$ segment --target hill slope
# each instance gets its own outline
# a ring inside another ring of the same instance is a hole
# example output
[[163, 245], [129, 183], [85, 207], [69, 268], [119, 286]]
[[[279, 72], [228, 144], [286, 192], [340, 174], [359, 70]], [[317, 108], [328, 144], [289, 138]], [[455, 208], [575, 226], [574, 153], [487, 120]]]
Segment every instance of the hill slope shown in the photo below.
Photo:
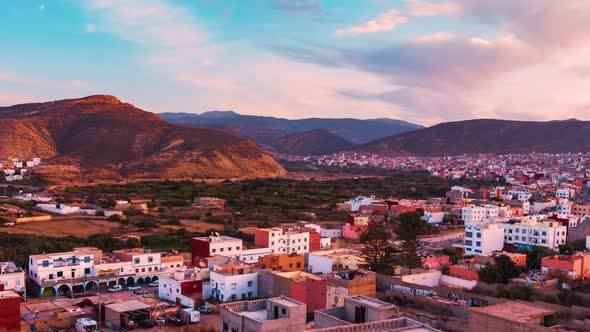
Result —
[[571, 152], [585, 152], [590, 151], [590, 121], [581, 121], [575, 120], [540, 122], [495, 120], [482, 119], [456, 122], [443, 123], [431, 127], [378, 140], [357, 148], [358, 150], [387, 153], [404, 153], [429, 156], [436, 155], [453, 155], [465, 153], [515, 153], [542, 152], [548, 153]]
[[314, 118], [294, 120], [272, 117], [241, 115], [232, 111], [211, 111], [200, 115], [184, 113], [164, 113], [158, 114], [165, 120], [174, 124], [195, 127], [216, 128], [254, 140], [257, 144], [272, 145], [272, 142], [280, 137], [295, 133], [319, 129], [324, 129], [354, 144], [361, 144], [385, 137], [422, 128], [422, 126], [399, 120], [387, 119], [372, 119], [368, 120], [350, 119], [326, 119]]
[[182, 127], [168, 124], [156, 115], [139, 109], [112, 96], [92, 96], [84, 98], [42, 103], [24, 104], [0, 108], [0, 157], [13, 156], [23, 158], [39, 157], [54, 160], [56, 164], [79, 164], [81, 173], [94, 169], [106, 170], [115, 175], [136, 178], [219, 178], [275, 176], [285, 171], [273, 159], [259, 150], [253, 142], [213, 130]]
[[323, 129], [319, 129], [309, 131], [296, 133], [284, 136], [276, 140], [272, 145], [278, 152], [295, 155], [315, 155], [328, 154], [344, 150], [349, 149], [353, 146], [353, 144]]

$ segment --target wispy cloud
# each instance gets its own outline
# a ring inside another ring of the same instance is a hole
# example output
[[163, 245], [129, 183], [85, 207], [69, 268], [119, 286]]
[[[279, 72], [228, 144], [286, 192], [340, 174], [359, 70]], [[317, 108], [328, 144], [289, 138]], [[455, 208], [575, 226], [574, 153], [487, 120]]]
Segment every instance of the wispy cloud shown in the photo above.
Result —
[[85, 27], [85, 31], [89, 33], [92, 33], [96, 31], [96, 25], [94, 24], [87, 24]]
[[281, 11], [298, 13], [305, 12], [315, 12], [322, 11], [323, 8], [320, 2], [316, 0], [271, 0], [271, 8]]
[[376, 33], [389, 31], [395, 28], [398, 24], [402, 24], [408, 22], [408, 18], [403, 16], [396, 10], [392, 9], [387, 12], [382, 14], [374, 20], [371, 20], [359, 26], [354, 26], [337, 30], [336, 34], [340, 36], [351, 36], [370, 33]]
[[453, 39], [455, 36], [455, 34], [451, 32], [436, 32], [431, 34], [420, 36], [416, 39], [416, 43], [420, 44], [425, 43], [433, 43], [444, 42]]
[[449, 15], [459, 14], [462, 10], [462, 6], [457, 3], [451, 2], [431, 2], [420, 0], [406, 0], [408, 7], [408, 13], [413, 16], [428, 16]]
[[46, 8], [45, 4], [41, 4], [41, 6], [40, 4], [38, 8], [39, 10], [40, 11], [44, 11]]

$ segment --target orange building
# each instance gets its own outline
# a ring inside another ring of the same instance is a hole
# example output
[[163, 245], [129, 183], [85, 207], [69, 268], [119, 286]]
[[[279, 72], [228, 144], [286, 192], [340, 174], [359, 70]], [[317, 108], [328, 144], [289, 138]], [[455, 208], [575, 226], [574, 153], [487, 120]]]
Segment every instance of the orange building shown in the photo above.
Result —
[[479, 281], [479, 274], [475, 271], [471, 269], [469, 265], [452, 265], [449, 269], [449, 275], [453, 277], [462, 278], [460, 279]]
[[262, 269], [269, 269], [273, 271], [303, 271], [305, 266], [304, 256], [295, 254], [273, 254], [264, 256], [258, 258], [258, 267]]
[[582, 279], [586, 279], [590, 278], [590, 254], [582, 253], [577, 253], [573, 255], [559, 255], [543, 257], [541, 263], [541, 273], [546, 276], [562, 276], [569, 280]]

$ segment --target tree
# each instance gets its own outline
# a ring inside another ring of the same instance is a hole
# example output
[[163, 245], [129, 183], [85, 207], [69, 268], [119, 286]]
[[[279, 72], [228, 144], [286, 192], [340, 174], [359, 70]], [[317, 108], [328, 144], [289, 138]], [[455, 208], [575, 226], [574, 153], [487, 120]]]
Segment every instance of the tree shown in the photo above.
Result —
[[574, 244], [570, 243], [559, 244], [559, 253], [562, 254], [566, 254], [570, 255], [574, 253], [576, 250], [576, 248]]
[[104, 210], [96, 210], [95, 215], [96, 216], [105, 216], [105, 214]]
[[427, 229], [427, 222], [421, 219], [422, 215], [420, 211], [401, 213], [399, 217], [399, 222], [395, 232], [401, 242], [400, 247], [402, 263], [408, 270], [410, 275], [413, 268], [421, 267], [421, 259], [418, 254], [418, 252], [420, 241], [419, 237], [425, 233]]
[[385, 223], [383, 222], [376, 222], [374, 221], [369, 223], [366, 231], [359, 235], [359, 241], [363, 244], [363, 248], [361, 251], [361, 256], [371, 270], [376, 271], [382, 270], [390, 260], [395, 248], [389, 240], [389, 233]]
[[493, 264], [487, 263], [479, 272], [480, 280], [489, 283], [499, 283], [506, 284], [511, 279], [516, 277], [520, 274], [520, 270], [512, 260], [508, 256], [504, 255], [499, 255], [501, 256], [495, 257], [495, 263]]
[[545, 257], [555, 255], [554, 251], [548, 248], [544, 247], [534, 247], [533, 249], [528, 252], [527, 253], [527, 267], [530, 269], [535, 270], [539, 270], [541, 267], [541, 261], [543, 257]]

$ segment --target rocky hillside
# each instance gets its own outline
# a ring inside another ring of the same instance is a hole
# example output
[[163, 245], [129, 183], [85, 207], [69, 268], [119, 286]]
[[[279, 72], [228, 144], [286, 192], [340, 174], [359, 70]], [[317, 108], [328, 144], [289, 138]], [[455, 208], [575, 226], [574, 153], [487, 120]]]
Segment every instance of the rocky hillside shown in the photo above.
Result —
[[532, 152], [547, 153], [574, 152], [590, 152], [590, 121], [571, 120], [542, 122], [480, 119], [456, 122], [443, 123], [427, 128], [389, 137], [358, 147], [357, 150], [386, 153], [403, 153], [428, 156], [439, 155], [453, 155], [467, 153], [528, 153]]
[[76, 165], [82, 173], [96, 172], [129, 178], [219, 178], [272, 177], [283, 173], [284, 169], [269, 156], [258, 149], [253, 142], [214, 130], [182, 127], [169, 124], [156, 115], [137, 108], [131, 104], [122, 102], [115, 97], [99, 95], [78, 99], [0, 107], [0, 157], [13, 156], [22, 158], [41, 157], [56, 165]]

